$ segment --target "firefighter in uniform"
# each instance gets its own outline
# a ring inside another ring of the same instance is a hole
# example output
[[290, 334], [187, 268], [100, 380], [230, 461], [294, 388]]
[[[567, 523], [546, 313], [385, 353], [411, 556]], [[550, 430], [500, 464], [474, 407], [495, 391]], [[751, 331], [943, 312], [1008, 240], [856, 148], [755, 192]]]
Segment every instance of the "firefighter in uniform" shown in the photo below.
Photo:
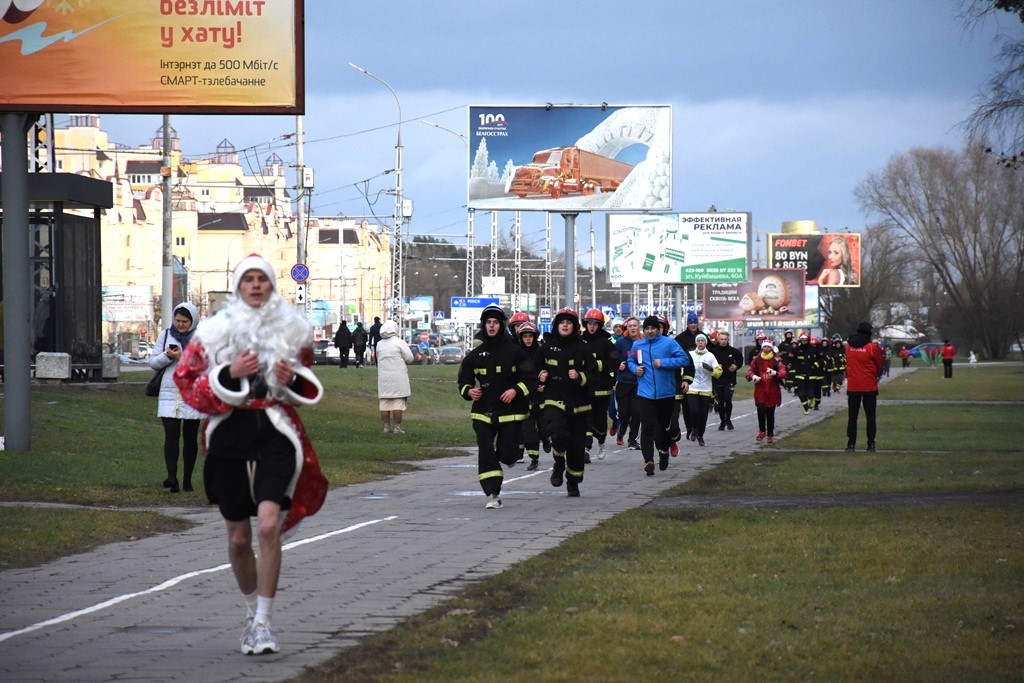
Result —
[[818, 361], [816, 350], [811, 348], [809, 334], [801, 333], [798, 338], [798, 342], [792, 351], [789, 367], [794, 379], [793, 383], [797, 396], [803, 407], [805, 414], [809, 413], [813, 403], [812, 382], [812, 377], [817, 371], [816, 365]]
[[480, 332], [475, 336], [482, 343], [467, 354], [460, 366], [458, 376], [459, 392], [465, 400], [472, 401], [471, 416], [478, 447], [478, 469], [480, 485], [488, 500], [486, 508], [499, 510], [502, 506], [500, 495], [503, 479], [502, 464], [511, 467], [517, 462], [522, 451], [521, 424], [527, 417], [529, 409], [528, 398], [536, 389], [536, 373], [520, 346], [513, 342], [506, 329], [506, 315], [499, 306], [489, 305], [481, 312]]
[[607, 433], [607, 421], [608, 409], [614, 389], [615, 375], [619, 362], [618, 349], [611, 340], [611, 336], [604, 328], [605, 317], [601, 311], [595, 308], [587, 311], [583, 319], [585, 328], [580, 337], [595, 359], [595, 375], [591, 384], [592, 398], [591, 425], [588, 431], [585, 461], [590, 463], [590, 455], [595, 437], [598, 444], [597, 459], [603, 459], [606, 453], [605, 444]]
[[550, 440], [554, 462], [551, 482], [554, 487], [561, 487], [564, 479], [569, 497], [580, 496], [579, 487], [584, 475], [586, 437], [590, 423], [591, 399], [589, 385], [595, 373], [593, 355], [580, 338], [579, 317], [570, 307], [559, 309], [554, 317], [552, 331], [545, 334], [542, 352], [544, 365], [538, 376], [542, 386], [543, 398], [541, 418], [544, 434]]

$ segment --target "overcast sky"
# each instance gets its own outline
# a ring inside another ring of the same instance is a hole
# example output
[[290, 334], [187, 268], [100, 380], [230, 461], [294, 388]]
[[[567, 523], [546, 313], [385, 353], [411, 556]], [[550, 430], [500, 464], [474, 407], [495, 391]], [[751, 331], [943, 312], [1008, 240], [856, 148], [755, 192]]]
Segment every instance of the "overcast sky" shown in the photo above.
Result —
[[[459, 132], [466, 131], [469, 104], [671, 104], [673, 108], [673, 211], [750, 210], [757, 231], [777, 232], [782, 221], [809, 219], [830, 230], [861, 230], [866, 221], [852, 195], [856, 184], [892, 157], [916, 146], [963, 146], [962, 123], [994, 68], [999, 30], [1021, 32], [1021, 24], [1008, 14], [967, 31], [958, 17], [959, 0], [636, 0], [629, 2], [560, 3], [536, 0], [509, 2], [389, 0], [385, 2], [306, 0], [306, 70], [305, 163], [317, 171], [311, 210], [320, 215], [391, 215], [394, 200], [381, 192], [393, 187], [394, 175], [380, 175], [394, 167], [398, 112], [394, 98], [383, 85], [347, 66], [350, 61], [386, 80], [397, 92], [403, 113], [403, 188], [416, 207], [409, 231], [465, 243], [467, 148], [456, 136], [421, 123], [425, 119]], [[249, 154], [254, 170], [270, 150], [294, 164], [295, 148], [291, 143], [267, 143], [295, 130], [294, 117], [174, 117], [172, 122], [187, 156], [209, 154], [224, 137]], [[115, 141], [135, 145], [147, 141], [161, 124], [158, 116], [103, 115], [103, 124]], [[586, 247], [590, 222], [603, 234], [604, 213], [579, 217], [579, 245]], [[537, 244], [544, 216], [524, 215], [525, 242]], [[513, 217], [501, 213], [502, 230], [507, 232]]]

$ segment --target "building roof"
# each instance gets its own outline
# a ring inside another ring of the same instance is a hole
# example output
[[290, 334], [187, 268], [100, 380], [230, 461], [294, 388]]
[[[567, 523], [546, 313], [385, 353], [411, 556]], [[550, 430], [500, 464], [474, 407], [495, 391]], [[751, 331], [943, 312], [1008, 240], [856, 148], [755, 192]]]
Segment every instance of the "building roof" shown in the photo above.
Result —
[[198, 212], [197, 229], [211, 231], [247, 231], [249, 227], [246, 221], [244, 214], [238, 213], [216, 213]]

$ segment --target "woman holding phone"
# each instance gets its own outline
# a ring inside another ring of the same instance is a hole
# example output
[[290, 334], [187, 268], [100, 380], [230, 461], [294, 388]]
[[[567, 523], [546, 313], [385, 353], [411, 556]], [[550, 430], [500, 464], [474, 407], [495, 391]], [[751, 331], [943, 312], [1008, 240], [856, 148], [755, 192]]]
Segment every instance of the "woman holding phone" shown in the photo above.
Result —
[[[158, 400], [158, 416], [162, 422], [164, 430], [164, 458], [167, 476], [162, 485], [172, 493], [177, 493], [182, 488], [187, 492], [194, 491], [191, 480], [198, 454], [198, 444], [197, 439], [200, 422], [205, 415], [193, 408], [184, 401], [173, 379], [174, 368], [191, 338], [199, 321], [199, 313], [197, 307], [187, 301], [174, 307], [172, 326], [161, 332], [156, 341], [154, 351], [160, 350], [150, 357], [150, 366], [155, 370], [166, 369], [163, 375]], [[179, 455], [179, 441], [182, 441], [181, 452], [183, 463], [183, 474], [180, 489], [177, 475], [177, 466]]]

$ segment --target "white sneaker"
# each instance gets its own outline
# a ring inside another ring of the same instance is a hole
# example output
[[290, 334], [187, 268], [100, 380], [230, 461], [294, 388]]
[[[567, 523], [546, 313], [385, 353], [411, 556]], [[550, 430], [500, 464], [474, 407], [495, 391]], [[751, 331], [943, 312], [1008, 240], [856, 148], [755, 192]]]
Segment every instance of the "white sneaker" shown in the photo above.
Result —
[[240, 649], [242, 654], [249, 655], [253, 654], [254, 648], [253, 642], [254, 630], [254, 617], [250, 615], [246, 619], [241, 637], [241, 645]]
[[489, 496], [490, 499], [485, 506], [486, 509], [502, 509], [502, 502], [500, 497], [496, 494]]
[[279, 647], [268, 622], [260, 622], [253, 625], [252, 654], [257, 655], [273, 653], [279, 652]]
[[604, 460], [606, 453], [605, 444], [602, 443], [598, 445], [598, 460]]

